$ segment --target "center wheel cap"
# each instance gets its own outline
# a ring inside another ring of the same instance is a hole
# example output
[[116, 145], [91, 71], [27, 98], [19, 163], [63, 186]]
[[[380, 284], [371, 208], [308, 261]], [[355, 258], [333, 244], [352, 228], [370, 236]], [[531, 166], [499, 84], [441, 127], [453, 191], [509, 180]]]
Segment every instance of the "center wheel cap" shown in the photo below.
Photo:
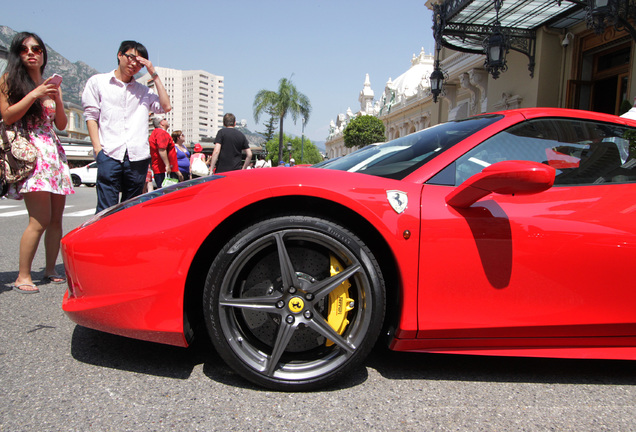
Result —
[[303, 311], [304, 307], [304, 302], [302, 298], [300, 297], [294, 297], [289, 300], [288, 305], [288, 309], [293, 313], [299, 313]]

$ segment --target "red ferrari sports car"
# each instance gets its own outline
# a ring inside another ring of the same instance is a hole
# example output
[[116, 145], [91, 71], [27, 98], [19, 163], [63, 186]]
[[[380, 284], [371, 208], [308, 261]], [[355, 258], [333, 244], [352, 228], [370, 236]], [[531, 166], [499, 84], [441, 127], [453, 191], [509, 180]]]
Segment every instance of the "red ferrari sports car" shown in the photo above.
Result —
[[64, 237], [61, 245], [70, 288], [63, 299], [63, 310], [79, 325], [133, 338], [186, 347], [196, 336], [210, 337], [220, 356], [243, 377], [267, 388], [306, 391], [340, 380], [363, 360], [382, 334], [392, 350], [427, 352], [579, 358], [636, 359], [636, 293], [633, 268], [636, 257], [636, 122], [615, 116], [576, 110], [538, 108], [500, 112], [442, 124], [343, 157], [321, 168], [259, 169], [212, 175], [151, 192], [105, 210]]

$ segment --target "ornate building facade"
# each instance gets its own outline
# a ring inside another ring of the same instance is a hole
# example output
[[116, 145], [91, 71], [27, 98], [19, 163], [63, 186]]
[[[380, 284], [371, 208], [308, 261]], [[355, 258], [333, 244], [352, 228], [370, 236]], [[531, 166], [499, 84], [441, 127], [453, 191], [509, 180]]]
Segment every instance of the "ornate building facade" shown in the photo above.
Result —
[[355, 113], [350, 109], [345, 113], [338, 114], [336, 120], [331, 120], [330, 131], [326, 144], [326, 157], [331, 158], [341, 156], [349, 153], [356, 149], [349, 149], [344, 146], [343, 132], [350, 120], [360, 115], [372, 115], [381, 119], [385, 125], [388, 139], [396, 138], [422, 129], [429, 126], [430, 112], [423, 109], [423, 101], [430, 100], [430, 91], [429, 78], [433, 69], [433, 56], [425, 54], [423, 47], [419, 55], [413, 55], [410, 68], [393, 81], [390, 77], [379, 99], [375, 100], [375, 94], [371, 87], [369, 74], [367, 74], [358, 98], [360, 109]]
[[[445, 121], [462, 119], [472, 115], [509, 109], [543, 106], [590, 110], [620, 115], [626, 106], [630, 107], [636, 95], [636, 32], [633, 28], [636, 5], [631, 3], [625, 9], [596, 10], [594, 1], [519, 0], [515, 2], [460, 0], [429, 0], [426, 5], [433, 13], [435, 38], [439, 49], [435, 57], [422, 53], [413, 57], [411, 67], [395, 81], [389, 79], [382, 93], [376, 98], [367, 75], [359, 97], [360, 109], [356, 114], [350, 109], [332, 122], [326, 145], [326, 157], [336, 157], [355, 151], [345, 147], [342, 134], [348, 122], [357, 115], [373, 114], [384, 122], [387, 141]], [[482, 45], [486, 46], [495, 24], [501, 24], [508, 38], [504, 53], [506, 66], [495, 75], [489, 67]], [[431, 91], [430, 76], [436, 65], [444, 76], [443, 90], [435, 100]]]

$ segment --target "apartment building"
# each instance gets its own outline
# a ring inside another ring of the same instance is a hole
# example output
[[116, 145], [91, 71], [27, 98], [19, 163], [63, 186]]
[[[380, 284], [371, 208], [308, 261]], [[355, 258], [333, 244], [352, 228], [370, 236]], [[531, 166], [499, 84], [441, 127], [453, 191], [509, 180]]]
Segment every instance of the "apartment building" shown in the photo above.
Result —
[[[224, 92], [223, 76], [214, 75], [202, 70], [190, 70], [186, 71], [160, 67], [155, 68], [162, 81], [170, 98], [173, 109], [166, 117], [170, 125], [170, 130], [182, 130], [186, 137], [186, 144], [199, 142], [203, 137], [215, 137], [218, 130], [222, 128]], [[148, 73], [137, 80], [151, 88], [155, 85]]]

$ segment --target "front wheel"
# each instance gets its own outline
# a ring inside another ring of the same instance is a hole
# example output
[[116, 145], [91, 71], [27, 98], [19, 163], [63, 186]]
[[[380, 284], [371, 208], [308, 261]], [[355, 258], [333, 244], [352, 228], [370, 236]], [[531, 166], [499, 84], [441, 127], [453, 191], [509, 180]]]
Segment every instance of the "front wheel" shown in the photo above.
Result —
[[241, 375], [254, 383], [277, 390], [311, 390], [335, 382], [363, 360], [372, 348], [381, 330], [385, 311], [385, 288], [380, 268], [371, 251], [360, 239], [344, 228], [324, 219], [301, 216], [271, 218], [249, 227], [230, 240], [215, 259], [209, 271], [204, 292], [204, 312], [209, 333], [220, 356]]

